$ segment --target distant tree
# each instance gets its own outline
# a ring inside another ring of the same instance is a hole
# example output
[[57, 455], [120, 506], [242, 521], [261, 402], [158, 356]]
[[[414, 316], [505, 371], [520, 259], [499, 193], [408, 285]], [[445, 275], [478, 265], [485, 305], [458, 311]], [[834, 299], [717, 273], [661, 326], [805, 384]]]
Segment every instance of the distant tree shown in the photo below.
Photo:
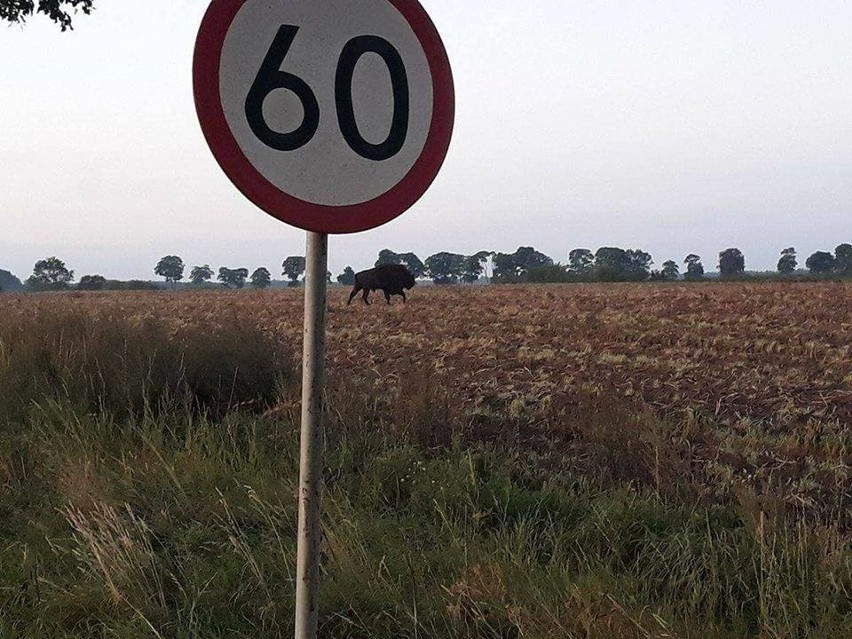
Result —
[[103, 290], [107, 284], [106, 278], [100, 275], [86, 275], [80, 278], [77, 288], [81, 290], [94, 291]]
[[660, 275], [663, 280], [677, 280], [679, 277], [679, 266], [674, 260], [668, 260], [662, 264], [662, 268], [660, 272]]
[[478, 281], [484, 271], [486, 261], [491, 254], [487, 251], [480, 251], [474, 255], [465, 257], [462, 262], [460, 268], [460, 277], [463, 283], [473, 283]]
[[375, 266], [402, 264], [402, 256], [389, 249], [382, 249], [379, 254], [376, 263], [375, 261]]
[[705, 271], [699, 255], [690, 254], [685, 258], [684, 262], [687, 267], [687, 271], [684, 277], [685, 280], [692, 281], [697, 281], [703, 279]]
[[514, 254], [508, 254], [497, 252], [493, 258], [493, 281], [497, 283], [509, 283], [518, 281], [520, 273], [516, 263]]
[[167, 283], [174, 283], [183, 279], [185, 266], [181, 258], [177, 256], [170, 255], [160, 259], [154, 270], [155, 274], [165, 279]]
[[616, 247], [600, 247], [595, 254], [595, 273], [598, 280], [605, 281], [620, 281], [627, 279], [627, 275], [630, 270], [630, 259], [626, 250]]
[[193, 285], [199, 286], [210, 280], [213, 276], [214, 272], [209, 265], [205, 265], [201, 266], [194, 266], [190, 273], [190, 280]]
[[442, 252], [431, 256], [425, 261], [426, 272], [435, 284], [444, 285], [456, 283], [461, 275], [461, 267], [465, 257], [461, 255], [446, 252]]
[[643, 281], [649, 278], [651, 269], [653, 262], [652, 256], [648, 253], [639, 249], [631, 249], [626, 251], [627, 263], [627, 268], [626, 279], [630, 281]]
[[351, 266], [346, 266], [342, 274], [337, 277], [337, 282], [344, 286], [350, 286], [354, 285], [355, 281], [355, 273]]
[[28, 278], [26, 283], [27, 287], [37, 290], [61, 290], [67, 288], [74, 278], [74, 271], [67, 269], [64, 262], [55, 257], [52, 257], [38, 261], [35, 265], [32, 276]]
[[282, 264], [283, 270], [283, 274], [290, 280], [287, 286], [294, 287], [298, 286], [298, 278], [304, 273], [306, 266], [305, 258], [301, 256], [291, 256], [286, 258]]
[[781, 251], [781, 257], [778, 262], [777, 267], [777, 271], [782, 274], [789, 274], [794, 273], [798, 265], [796, 251], [794, 247], [789, 247]]
[[581, 248], [570, 250], [568, 268], [571, 273], [580, 277], [586, 277], [592, 275], [594, 271], [595, 257], [592, 250]]
[[231, 269], [225, 267], [221, 267], [218, 272], [217, 279], [222, 282], [226, 288], [235, 288], [240, 289], [244, 287], [248, 274], [248, 269], [245, 268]]
[[158, 284], [150, 281], [132, 280], [126, 281], [108, 280], [104, 290], [111, 290], [134, 291], [140, 290], [145, 291], [156, 291], [161, 290]]
[[425, 273], [426, 268], [423, 262], [413, 253], [397, 253], [389, 249], [383, 249], [379, 254], [374, 266], [403, 264], [412, 274], [415, 278], [422, 277]]
[[531, 270], [552, 266], [553, 259], [531, 247], [520, 247], [514, 254], [496, 253], [493, 259], [494, 269], [493, 280], [497, 283], [508, 283], [522, 281]]
[[745, 267], [745, 259], [741, 251], [737, 248], [729, 248], [719, 253], [719, 263], [718, 267], [720, 273], [723, 278], [735, 277], [744, 273]]
[[257, 268], [252, 274], [251, 277], [252, 286], [257, 289], [264, 289], [270, 286], [271, 282], [271, 273], [264, 267]]
[[23, 23], [34, 13], [43, 13], [51, 20], [59, 25], [63, 31], [73, 28], [71, 13], [79, 11], [87, 15], [93, 10], [93, 0], [38, 0], [37, 7], [35, 0], [0, 0], [0, 20], [12, 23]]
[[835, 270], [842, 275], [852, 275], [852, 244], [844, 243], [837, 246], [835, 250]]
[[625, 250], [617, 247], [601, 247], [595, 254], [594, 268], [597, 278], [603, 281], [642, 281], [648, 279], [650, 275], [650, 268], [653, 263], [652, 255], [640, 249]]
[[0, 269], [0, 291], [5, 292], [14, 292], [19, 291], [24, 287], [21, 281], [9, 271]]
[[836, 262], [835, 258], [830, 252], [818, 251], [806, 259], [806, 266], [812, 273], [817, 274], [828, 273], [834, 270]]
[[566, 265], [558, 264], [539, 266], [528, 270], [525, 276], [525, 281], [535, 283], [559, 283], [566, 282], [571, 280], [568, 273]]
[[553, 259], [542, 253], [537, 251], [532, 247], [519, 247], [515, 254], [515, 260], [521, 271], [525, 273], [533, 269], [550, 266], [554, 264]]
[[413, 253], [404, 253], [399, 256], [404, 264], [416, 279], [425, 276], [426, 267], [424, 263]]

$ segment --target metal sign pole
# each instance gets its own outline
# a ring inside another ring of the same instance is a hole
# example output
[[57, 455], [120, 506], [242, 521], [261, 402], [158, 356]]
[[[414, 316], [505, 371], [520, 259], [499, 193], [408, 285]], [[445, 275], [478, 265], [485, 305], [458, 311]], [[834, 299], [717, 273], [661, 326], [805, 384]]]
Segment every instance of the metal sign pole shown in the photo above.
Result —
[[[336, 2], [313, 2], [311, 12], [301, 11], [299, 3], [252, 0], [211, 0], [199, 29], [193, 60], [193, 90], [199, 121], [212, 154], [236, 187], [255, 205], [282, 222], [310, 231], [307, 237], [300, 466], [295, 619], [295, 639], [317, 639], [318, 595], [323, 434], [321, 422], [326, 311], [328, 234], [356, 233], [381, 226], [407, 211], [429, 188], [444, 162], [451, 141], [455, 112], [455, 94], [451, 66], [440, 35], [419, 0], [376, 0], [346, 3], [347, 19], [342, 19]], [[274, 110], [287, 118], [267, 121], [266, 98], [279, 89], [287, 90], [299, 102], [276, 103]], [[378, 56], [389, 73], [356, 73], [361, 58]], [[379, 144], [364, 138], [361, 131], [389, 130], [388, 137]], [[371, 95], [370, 108], [356, 108], [355, 96]]]
[[320, 507], [323, 459], [322, 400], [324, 384], [324, 362], [326, 313], [328, 234], [308, 232], [307, 236], [302, 398], [300, 471], [296, 585], [295, 639], [315, 639], [317, 635], [318, 605], [319, 560], [321, 532]]

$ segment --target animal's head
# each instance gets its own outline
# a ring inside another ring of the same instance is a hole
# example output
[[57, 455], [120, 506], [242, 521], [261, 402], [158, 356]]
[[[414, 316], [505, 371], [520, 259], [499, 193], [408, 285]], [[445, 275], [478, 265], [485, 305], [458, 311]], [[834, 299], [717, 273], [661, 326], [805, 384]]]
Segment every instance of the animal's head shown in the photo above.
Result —
[[410, 289], [416, 285], [416, 281], [414, 277], [410, 272], [406, 270], [405, 277], [405, 282], [404, 289]]

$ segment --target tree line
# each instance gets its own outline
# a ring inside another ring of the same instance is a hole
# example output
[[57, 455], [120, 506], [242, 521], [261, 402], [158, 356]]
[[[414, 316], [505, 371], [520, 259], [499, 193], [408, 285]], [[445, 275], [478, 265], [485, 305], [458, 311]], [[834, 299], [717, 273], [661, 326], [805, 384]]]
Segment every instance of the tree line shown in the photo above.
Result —
[[[602, 247], [595, 251], [579, 247], [570, 251], [567, 263], [560, 263], [531, 247], [520, 247], [513, 253], [482, 251], [470, 256], [445, 252], [435, 254], [422, 261], [413, 253], [396, 253], [387, 248], [381, 251], [375, 264], [403, 264], [418, 278], [427, 278], [440, 285], [478, 282], [489, 264], [493, 272], [488, 281], [498, 284], [529, 282], [606, 282], [704, 280], [706, 273], [701, 257], [691, 252], [682, 260], [683, 267], [675, 260], [665, 260], [659, 269], [653, 269], [654, 262], [651, 254], [640, 249], [625, 249], [617, 247]], [[852, 244], [844, 243], [836, 247], [835, 252], [817, 251], [807, 258], [805, 266], [809, 274], [819, 276], [829, 275], [852, 276]], [[720, 278], [734, 279], [745, 275], [745, 256], [739, 248], [727, 248], [719, 253], [717, 266]], [[794, 247], [782, 249], [776, 269], [778, 276], [791, 276], [800, 272], [797, 253]], [[338, 279], [341, 284], [351, 284], [354, 280], [354, 272], [348, 267]]]
[[[74, 285], [75, 272], [67, 267], [64, 261], [56, 257], [49, 257], [36, 262], [31, 276], [22, 282], [9, 271], [0, 270], [0, 291], [56, 291], [72, 289], [92, 291], [103, 290], [148, 290], [161, 288], [152, 282], [140, 280], [121, 281], [108, 279], [100, 274], [85, 275]], [[272, 285], [272, 274], [266, 267], [259, 267], [249, 274], [249, 269], [242, 267], [234, 268], [220, 267], [216, 273], [208, 264], [192, 266], [188, 276], [189, 284], [199, 287], [208, 285], [215, 275], [217, 280], [224, 288], [243, 289], [248, 283], [255, 288], [262, 289]], [[153, 270], [154, 274], [163, 278], [167, 286], [175, 286], [186, 278], [187, 267], [181, 257], [174, 255], [166, 255], [159, 260]], [[282, 275], [287, 276], [288, 286], [298, 286], [300, 277], [305, 271], [305, 257], [291, 255], [282, 262]], [[328, 273], [329, 282], [332, 276]]]
[[[691, 253], [684, 258], [682, 267], [676, 260], [668, 260], [655, 270], [652, 255], [643, 250], [601, 246], [597, 251], [581, 248], [570, 250], [567, 263], [560, 263], [531, 247], [519, 247], [513, 254], [482, 250], [470, 256], [442, 251], [421, 260], [414, 252], [398, 253], [388, 249], [381, 250], [374, 265], [403, 264], [418, 279], [428, 279], [438, 285], [468, 284], [486, 280], [494, 284], [574, 282], [701, 281], [706, 275], [701, 256]], [[35, 291], [76, 289], [81, 290], [147, 290], [159, 288], [151, 282], [136, 280], [125, 282], [108, 279], [101, 275], [85, 275], [74, 285], [75, 272], [56, 256], [37, 261], [31, 276], [22, 282], [8, 271], [0, 269], [0, 291]], [[214, 275], [222, 288], [241, 289], [248, 285], [259, 290], [273, 285], [271, 270], [261, 266], [251, 272], [245, 267], [232, 268], [223, 266], [216, 271], [206, 264], [193, 266], [188, 273], [188, 283], [194, 287], [210, 286]], [[807, 273], [814, 276], [852, 277], [852, 244], [842, 243], [833, 251], [817, 251], [807, 258], [804, 265]], [[745, 255], [737, 248], [729, 248], [719, 252], [717, 268], [721, 279], [735, 279], [745, 275]], [[187, 267], [180, 256], [168, 255], [160, 259], [154, 268], [154, 273], [163, 278], [167, 286], [175, 286], [186, 278]], [[280, 265], [288, 286], [299, 286], [306, 267], [304, 256], [289, 256]], [[781, 250], [776, 270], [778, 277], [789, 277], [802, 272], [794, 246]], [[336, 279], [339, 284], [347, 286], [354, 284], [355, 270], [348, 265]], [[330, 284], [333, 278], [329, 271], [326, 278]], [[490, 267], [490, 277], [485, 271]]]

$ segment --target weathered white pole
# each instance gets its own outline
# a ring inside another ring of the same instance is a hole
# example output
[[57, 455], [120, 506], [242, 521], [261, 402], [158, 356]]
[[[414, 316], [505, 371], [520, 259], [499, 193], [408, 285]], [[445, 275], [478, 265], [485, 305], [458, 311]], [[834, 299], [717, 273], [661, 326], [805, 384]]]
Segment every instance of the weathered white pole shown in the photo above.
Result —
[[324, 385], [324, 353], [325, 349], [328, 235], [310, 232], [307, 236], [304, 325], [300, 471], [296, 585], [295, 639], [315, 639], [317, 635], [319, 565], [319, 553], [321, 534], [320, 504], [322, 483], [323, 449], [322, 412], [322, 397]]

